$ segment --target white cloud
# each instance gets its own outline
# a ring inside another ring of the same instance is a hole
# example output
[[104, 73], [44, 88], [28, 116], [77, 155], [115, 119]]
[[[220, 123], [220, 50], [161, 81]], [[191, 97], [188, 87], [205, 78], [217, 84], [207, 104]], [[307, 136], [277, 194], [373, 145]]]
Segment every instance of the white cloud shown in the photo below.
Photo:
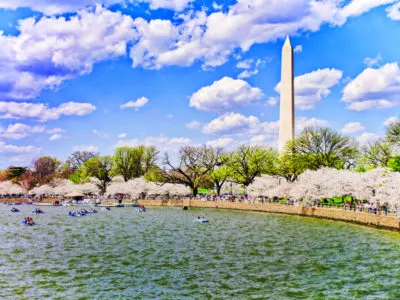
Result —
[[203, 126], [202, 132], [205, 134], [232, 135], [255, 135], [262, 134], [272, 138], [278, 134], [279, 128], [279, 121], [269, 122], [261, 122], [257, 117], [253, 116], [247, 117], [241, 114], [237, 113], [227, 113], [213, 120], [207, 124]]
[[61, 128], [55, 128], [47, 130], [47, 133], [50, 134], [62, 133], [66, 131], [65, 130]]
[[213, 2], [212, 5], [213, 9], [216, 10], [221, 10], [223, 8], [223, 4], [220, 4], [220, 5], [215, 2]]
[[350, 103], [348, 107], [350, 109], [360, 111], [376, 108], [388, 108], [400, 105], [399, 96], [400, 98], [400, 69], [397, 63], [388, 63], [377, 69], [369, 68], [366, 69], [356, 77], [356, 78], [346, 85], [343, 91], [342, 102]]
[[383, 124], [385, 124], [383, 125], [387, 127], [390, 126], [392, 124], [397, 122], [400, 121], [400, 117], [391, 117], [386, 120], [385, 121]]
[[299, 52], [299, 53], [303, 51], [303, 49], [302, 45], [298, 45], [294, 48], [294, 52], [296, 53]]
[[376, 65], [379, 65], [382, 61], [382, 57], [380, 53], [375, 57], [373, 58], [368, 57], [364, 59], [364, 64], [368, 66], [366, 67], [372, 67]]
[[103, 138], [107, 138], [110, 136], [107, 133], [101, 130], [93, 129], [95, 130], [91, 130], [93, 131], [91, 132], [99, 137]]
[[121, 3], [123, 0], [77, 0], [79, 1], [69, 0], [0, 0], [0, 8], [13, 9], [24, 7], [28, 7], [35, 11], [38, 11], [48, 15], [59, 14], [70, 12], [76, 12], [77, 10], [85, 8], [87, 6], [92, 6], [98, 3], [106, 5], [110, 5], [116, 3]]
[[314, 117], [310, 118], [304, 117], [300, 117], [295, 119], [295, 126], [296, 134], [300, 134], [306, 127], [330, 127], [330, 123], [325, 120], [318, 119]]
[[56, 107], [50, 108], [47, 104], [39, 103], [13, 102], [0, 102], [0, 118], [15, 119], [35, 119], [41, 121], [55, 120], [59, 119], [62, 115], [72, 115], [81, 116], [89, 114], [93, 112], [96, 108], [95, 106], [89, 103], [82, 103], [70, 102], [64, 103]]
[[9, 144], [4, 143], [6, 142], [0, 141], [0, 153], [4, 153], [21, 154], [38, 154], [41, 150], [41, 149], [35, 146], [30, 146], [32, 145], [26, 146], [20, 146]]
[[[175, 16], [174, 21], [157, 19], [147, 20], [139, 17], [135, 19], [118, 11], [111, 11], [100, 5], [83, 9], [88, 5], [94, 4], [92, 0], [73, 1], [61, 0], [0, 0], [2, 7], [14, 8], [21, 6], [29, 6], [36, 10], [51, 14], [59, 12], [82, 10], [72, 16], [32, 17], [20, 21], [15, 35], [6, 35], [0, 32], [0, 43], [2, 47], [0, 54], [0, 97], [4, 99], [29, 99], [37, 97], [45, 89], [51, 89], [59, 87], [63, 81], [79, 76], [90, 73], [95, 63], [124, 56], [129, 52], [133, 67], [141, 67], [153, 69], [174, 65], [187, 66], [199, 61], [205, 69], [221, 65], [228, 61], [229, 57], [239, 50], [246, 52], [255, 44], [274, 42], [288, 35], [318, 31], [323, 24], [342, 25], [350, 17], [357, 16], [375, 7], [395, 2], [392, 0], [355, 0], [345, 5], [343, 1], [331, 0], [322, 1], [308, 0], [280, 1], [272, 0], [241, 0], [230, 6], [228, 11], [214, 11], [210, 13], [204, 9], [196, 11], [188, 10]], [[180, 10], [188, 6], [190, 0], [142, 0], [150, 4], [151, 8], [168, 8]], [[108, 5], [122, 0], [103, 0], [98, 3]]]
[[400, 2], [397, 3], [387, 8], [386, 10], [388, 14], [388, 17], [392, 19], [393, 20], [400, 20]]
[[124, 138], [128, 135], [126, 133], [122, 133], [117, 136], [117, 137], [122, 139], [123, 138]]
[[[304, 110], [308, 110], [312, 109], [323, 100], [323, 98], [330, 94], [330, 89], [339, 83], [342, 77], [343, 72], [339, 70], [333, 68], [331, 69], [327, 68], [325, 69], [319, 69], [310, 73], [295, 77], [295, 104], [297, 109]], [[275, 89], [279, 94], [281, 87], [281, 82], [279, 82]]]
[[75, 145], [77, 146], [73, 146], [72, 151], [82, 151], [93, 152], [97, 153], [99, 151], [99, 147], [95, 145]]
[[207, 146], [215, 148], [226, 148], [233, 145], [232, 144], [236, 141], [234, 139], [227, 137], [223, 137], [225, 138], [221, 138], [214, 140], [208, 141], [206, 144]]
[[121, 140], [117, 142], [114, 146], [115, 148], [127, 146], [128, 147], [135, 147], [139, 145], [152, 146], [156, 147], [162, 151], [175, 151], [180, 148], [187, 145], [191, 144], [191, 140], [187, 138], [180, 137], [176, 137], [172, 138], [161, 136], [157, 137], [153, 137], [149, 136], [142, 140], [135, 139], [129, 140]]
[[142, 97], [134, 101], [130, 101], [120, 106], [121, 109], [130, 108], [135, 108], [135, 110], [137, 110], [142, 107], [143, 107], [147, 104], [149, 100], [145, 97]]
[[372, 142], [379, 140], [380, 136], [374, 133], [370, 133], [366, 132], [364, 133], [363, 133], [356, 139], [358, 143], [362, 146], [366, 145]]
[[[161, 8], [173, 10], [178, 11], [180, 11], [186, 8], [193, 0], [138, 0], [141, 2], [145, 2], [149, 3], [151, 9], [154, 10]], [[129, 1], [134, 2], [134, 0]]]
[[191, 122], [186, 124], [185, 126], [190, 129], [197, 129], [201, 128], [202, 125], [203, 124], [195, 120], [194, 120]]
[[50, 141], [54, 141], [60, 139], [64, 138], [63, 137], [63, 135], [62, 135], [58, 133], [59, 134], [54, 134], [51, 136], [49, 138]]
[[238, 75], [238, 77], [239, 79], [248, 78], [257, 74], [258, 74], [259, 70], [257, 69], [255, 69], [251, 71], [249, 70], [245, 70]]
[[0, 75], [0, 98], [11, 99], [28, 99], [37, 97], [43, 89], [57, 88], [64, 81], [91, 72], [95, 63], [126, 55], [128, 42], [134, 40], [137, 34], [134, 28], [134, 22], [132, 18], [117, 12], [112, 12], [100, 6], [94, 8], [82, 10], [75, 15], [68, 17], [33, 17], [18, 21], [18, 35], [5, 35], [0, 31], [0, 43], [2, 47], [0, 54], [0, 67], [2, 71]]
[[358, 101], [350, 103], [347, 107], [348, 109], [358, 111], [364, 111], [374, 109], [384, 109], [393, 107], [397, 105], [396, 102], [392, 102], [387, 100], [382, 99], [380, 100], [374, 100]]
[[0, 137], [6, 139], [16, 139], [14, 140], [22, 139], [32, 134], [33, 133], [40, 133], [45, 131], [45, 127], [43, 126], [34, 126], [34, 127], [24, 124], [18, 123], [14, 123], [16, 124], [11, 124], [6, 128], [0, 128]]
[[268, 102], [267, 100], [266, 105], [272, 107], [276, 106], [277, 102], [278, 104], [278, 99], [274, 97], [269, 97]]
[[241, 69], [249, 69], [251, 68], [253, 63], [253, 59], [249, 59], [241, 61], [236, 64], [236, 68]]
[[239, 79], [233, 79], [229, 77], [224, 77], [209, 86], [203, 87], [190, 96], [190, 106], [205, 111], [225, 111], [229, 109], [240, 107], [247, 105], [254, 101], [260, 100], [264, 95], [260, 89], [251, 87], [247, 82]]
[[364, 126], [359, 122], [350, 122], [346, 124], [345, 125], [341, 130], [341, 134], [342, 133], [346, 135], [361, 132], [365, 130], [365, 126]]
[[135, 20], [140, 35], [139, 40], [130, 51], [134, 66], [142, 66], [148, 68], [158, 69], [164, 66], [173, 65], [188, 66], [199, 60], [203, 62], [203, 68], [214, 67], [224, 64], [238, 48], [243, 52], [247, 51], [255, 44], [271, 42], [283, 38], [287, 35], [295, 35], [301, 32], [316, 32], [323, 24], [340, 25], [345, 23], [348, 18], [360, 15], [376, 7], [390, 3], [395, 0], [354, 0], [348, 3], [335, 0], [318, 1], [312, 0], [297, 0], [287, 1], [265, 0], [254, 1], [250, 0], [241, 0], [230, 6], [227, 12], [216, 11], [208, 14], [204, 11], [188, 11], [176, 17], [183, 20], [176, 25], [166, 20], [156, 26], [155, 21]]

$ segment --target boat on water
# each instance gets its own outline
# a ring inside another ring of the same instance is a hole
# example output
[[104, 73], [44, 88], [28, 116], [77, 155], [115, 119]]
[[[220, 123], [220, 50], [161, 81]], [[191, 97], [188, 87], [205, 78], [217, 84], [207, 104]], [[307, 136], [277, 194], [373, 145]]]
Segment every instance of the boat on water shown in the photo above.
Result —
[[136, 210], [140, 212], [146, 212], [146, 208], [143, 206], [139, 206], [135, 208], [137, 209]]
[[192, 221], [203, 223], [208, 223], [209, 221], [210, 220], [204, 217], [199, 217], [195, 219]]
[[20, 210], [14, 207], [10, 210], [10, 212], [15, 213], [20, 212]]
[[39, 214], [44, 213], [41, 209], [37, 208], [31, 212], [34, 214]]

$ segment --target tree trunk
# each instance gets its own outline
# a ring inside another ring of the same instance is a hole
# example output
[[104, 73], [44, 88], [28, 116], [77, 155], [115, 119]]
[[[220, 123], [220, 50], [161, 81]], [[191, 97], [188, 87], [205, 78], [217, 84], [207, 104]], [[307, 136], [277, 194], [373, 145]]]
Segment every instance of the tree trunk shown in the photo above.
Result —
[[194, 197], [196, 197], [198, 193], [198, 188], [196, 187], [197, 188], [192, 187], [192, 192]]

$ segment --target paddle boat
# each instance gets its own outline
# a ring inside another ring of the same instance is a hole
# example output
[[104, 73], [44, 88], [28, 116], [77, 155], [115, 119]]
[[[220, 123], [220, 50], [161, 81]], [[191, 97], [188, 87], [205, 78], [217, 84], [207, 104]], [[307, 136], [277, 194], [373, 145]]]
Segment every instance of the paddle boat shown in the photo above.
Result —
[[146, 208], [144, 206], [140, 205], [137, 207], [136, 206], [136, 210], [140, 212], [146, 212]]
[[204, 223], [208, 223], [209, 221], [210, 220], [204, 217], [199, 217], [193, 220], [196, 222]]
[[34, 225], [35, 223], [33, 220], [33, 219], [28, 220], [27, 217], [25, 220], [21, 221], [21, 225], [30, 226]]
[[44, 213], [40, 208], [37, 208], [31, 212], [34, 214], [39, 214]]
[[14, 207], [10, 210], [10, 212], [15, 213], [20, 212], [20, 210]]
[[111, 207], [107, 206], [108, 207], [103, 207], [102, 210], [106, 210], [110, 211], [111, 209]]

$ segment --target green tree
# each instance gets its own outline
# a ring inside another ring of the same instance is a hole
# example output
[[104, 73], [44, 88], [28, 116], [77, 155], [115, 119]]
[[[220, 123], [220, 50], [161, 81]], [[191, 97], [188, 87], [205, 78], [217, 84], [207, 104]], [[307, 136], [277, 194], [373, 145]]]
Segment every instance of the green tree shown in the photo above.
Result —
[[178, 163], [174, 165], [166, 152], [164, 162], [166, 169], [161, 170], [160, 176], [157, 176], [162, 182], [177, 183], [183, 184], [191, 188], [193, 195], [197, 195], [200, 187], [204, 184], [208, 184], [210, 173], [218, 166], [222, 164], [221, 159], [222, 149], [203, 146], [193, 147], [195, 146], [187, 146], [180, 149], [177, 159]]
[[235, 151], [231, 153], [230, 158], [227, 164], [230, 170], [230, 175], [233, 181], [237, 183], [242, 184], [245, 188], [252, 183], [253, 183], [255, 178], [264, 174], [272, 174], [276, 173], [276, 165], [278, 158], [277, 152], [271, 149], [266, 149], [256, 146], [250, 146], [242, 145]]
[[218, 167], [213, 170], [212, 171], [210, 175], [211, 180], [216, 190], [218, 197], [221, 193], [221, 190], [223, 186], [230, 176], [231, 172], [230, 173], [230, 169], [227, 165], [223, 165], [220, 167]]
[[380, 140], [370, 143], [362, 148], [362, 154], [360, 164], [364, 166], [364, 168], [369, 169], [379, 167], [387, 167], [389, 161], [393, 156], [393, 145], [384, 140]]
[[155, 163], [158, 158], [158, 151], [153, 147], [138, 146], [134, 148], [132, 147], [121, 147], [116, 150], [113, 158], [114, 164], [114, 171], [116, 175], [121, 175], [124, 179], [125, 182], [133, 178], [136, 178], [144, 175], [152, 169], [155, 165]]
[[284, 152], [280, 153], [278, 163], [277, 171], [277, 175], [283, 177], [289, 182], [293, 182], [297, 180], [298, 176], [306, 170], [307, 166], [307, 161], [303, 155], [299, 154], [296, 150], [296, 141], [288, 141], [285, 147]]
[[399, 118], [396, 122], [392, 122], [388, 127], [386, 131], [386, 137], [388, 142], [395, 145], [400, 146], [400, 120]]
[[100, 183], [95, 183], [100, 190], [101, 194], [105, 193], [109, 184], [112, 182], [113, 174], [112, 176], [113, 161], [110, 156], [97, 156], [88, 160], [83, 163], [82, 169], [84, 176], [94, 177], [98, 179]]
[[15, 183], [19, 184], [22, 178], [22, 176], [29, 170], [25, 167], [18, 167], [10, 166], [5, 172], [7, 180], [9, 180]]
[[388, 167], [392, 170], [390, 171], [396, 172], [400, 172], [400, 156], [398, 155], [397, 155], [393, 157], [389, 160], [388, 165]]
[[295, 142], [296, 147], [295, 151], [307, 162], [307, 169], [316, 170], [322, 167], [329, 167], [339, 169], [348, 169], [355, 166], [359, 157], [358, 147], [356, 142], [352, 138], [344, 136], [332, 129], [326, 128], [314, 128], [308, 127], [302, 132]]
[[75, 184], [79, 184], [86, 183], [90, 181], [90, 179], [89, 177], [85, 175], [85, 172], [81, 170], [76, 170], [71, 176], [70, 174], [69, 180]]

